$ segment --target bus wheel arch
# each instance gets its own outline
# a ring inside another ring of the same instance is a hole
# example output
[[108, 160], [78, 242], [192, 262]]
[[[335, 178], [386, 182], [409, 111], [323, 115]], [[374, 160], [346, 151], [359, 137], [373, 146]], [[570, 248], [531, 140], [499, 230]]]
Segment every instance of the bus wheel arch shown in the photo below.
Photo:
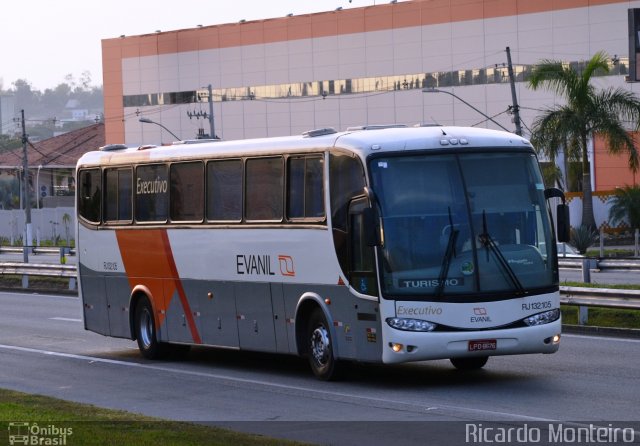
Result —
[[142, 299], [147, 299], [153, 310], [151, 295], [150, 291], [144, 286], [138, 285], [133, 290], [131, 294], [129, 305], [129, 322], [131, 337], [132, 340], [137, 340], [137, 334], [135, 329], [136, 320], [135, 322], [136, 312], [136, 308], [139, 303]]
[[137, 342], [140, 351], [145, 358], [150, 359], [156, 359], [163, 358], [168, 353], [167, 344], [160, 342], [158, 339], [157, 323], [155, 317], [155, 311], [152, 304], [152, 301], [147, 293], [139, 291], [134, 293], [131, 302], [132, 318], [132, 331], [133, 337]]
[[332, 321], [326, 310], [324, 302], [320, 300], [318, 295], [301, 299], [297, 310], [295, 323], [296, 331], [296, 341], [298, 354], [308, 358], [311, 369], [316, 377], [323, 380], [330, 380], [337, 377], [339, 368], [336, 342], [336, 336]]

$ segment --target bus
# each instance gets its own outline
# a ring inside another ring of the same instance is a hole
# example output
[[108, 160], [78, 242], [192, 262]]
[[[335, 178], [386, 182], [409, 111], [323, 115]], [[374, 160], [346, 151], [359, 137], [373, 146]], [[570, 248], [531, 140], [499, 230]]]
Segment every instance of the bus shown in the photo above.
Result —
[[514, 134], [485, 129], [441, 126], [363, 126], [339, 132], [329, 128], [310, 131], [298, 136], [134, 147], [113, 144], [83, 155], [77, 163], [77, 246], [79, 285], [86, 329], [108, 336], [136, 340], [143, 357], [154, 359], [195, 345], [306, 356], [314, 374], [323, 381], [336, 377], [344, 362], [385, 363], [447, 359], [458, 369], [483, 368], [489, 356], [556, 352], [561, 336], [557, 242], [568, 239], [568, 208], [560, 189], [545, 189], [535, 151], [529, 141]]

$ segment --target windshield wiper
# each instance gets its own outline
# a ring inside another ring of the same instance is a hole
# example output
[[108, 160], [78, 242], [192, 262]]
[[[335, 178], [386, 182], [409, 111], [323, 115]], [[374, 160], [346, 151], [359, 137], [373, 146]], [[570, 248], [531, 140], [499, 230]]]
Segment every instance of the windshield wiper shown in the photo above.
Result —
[[525, 291], [517, 276], [490, 235], [487, 230], [486, 213], [483, 209], [483, 233], [478, 236], [479, 240], [485, 248], [486, 248], [494, 254], [498, 262], [506, 273], [513, 285], [520, 294], [525, 294]]
[[460, 231], [454, 228], [450, 207], [448, 208], [450, 233], [449, 235], [446, 249], [438, 278], [438, 284], [434, 294], [439, 297], [443, 292], [450, 265], [451, 259], [455, 254], [455, 245]]

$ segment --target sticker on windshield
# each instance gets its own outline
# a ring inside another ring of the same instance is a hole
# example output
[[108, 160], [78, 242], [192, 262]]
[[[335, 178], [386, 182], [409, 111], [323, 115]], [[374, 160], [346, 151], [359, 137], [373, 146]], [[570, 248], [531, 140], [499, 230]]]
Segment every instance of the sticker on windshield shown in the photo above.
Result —
[[472, 275], [474, 272], [474, 266], [473, 262], [469, 261], [465, 262], [461, 265], [461, 273], [466, 276]]
[[386, 168], [385, 169], [388, 167], [388, 163], [384, 161], [379, 161], [378, 163], [378, 167], [382, 168]]
[[536, 189], [539, 190], [544, 190], [544, 184], [540, 183], [536, 183]]

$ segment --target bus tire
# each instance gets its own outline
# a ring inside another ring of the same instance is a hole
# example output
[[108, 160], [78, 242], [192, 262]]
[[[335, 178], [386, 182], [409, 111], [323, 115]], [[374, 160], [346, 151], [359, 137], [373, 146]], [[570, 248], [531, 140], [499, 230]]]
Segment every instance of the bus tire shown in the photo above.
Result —
[[454, 358], [450, 358], [451, 362], [457, 370], [478, 370], [482, 368], [486, 364], [488, 360], [488, 356], [482, 356], [480, 357], [474, 357]]
[[166, 354], [166, 349], [164, 344], [158, 342], [155, 320], [152, 308], [148, 298], [144, 297], [137, 303], [135, 310], [134, 328], [139, 349], [143, 356], [148, 359], [158, 359], [162, 357]]
[[308, 355], [309, 363], [314, 374], [317, 378], [327, 381], [336, 378], [339, 367], [333, 352], [333, 342], [330, 329], [323, 312], [319, 307], [313, 310], [309, 319], [307, 340], [308, 344]]

